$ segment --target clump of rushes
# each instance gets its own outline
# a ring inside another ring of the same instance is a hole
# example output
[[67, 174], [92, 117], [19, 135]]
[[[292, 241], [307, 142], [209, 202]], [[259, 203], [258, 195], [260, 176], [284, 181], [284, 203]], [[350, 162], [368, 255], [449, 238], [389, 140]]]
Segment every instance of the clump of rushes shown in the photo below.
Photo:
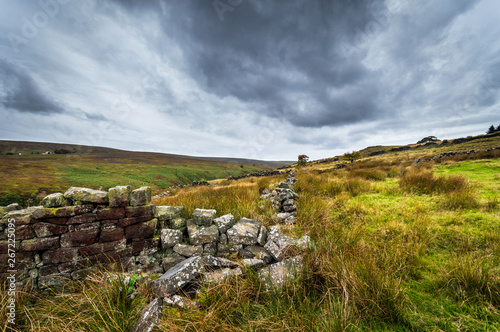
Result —
[[427, 170], [418, 168], [412, 168], [401, 177], [399, 183], [401, 188], [406, 191], [419, 194], [448, 193], [462, 191], [468, 189], [469, 185], [467, 179], [462, 176], [453, 176], [447, 177], [443, 176], [439, 177], [434, 176], [431, 170]]

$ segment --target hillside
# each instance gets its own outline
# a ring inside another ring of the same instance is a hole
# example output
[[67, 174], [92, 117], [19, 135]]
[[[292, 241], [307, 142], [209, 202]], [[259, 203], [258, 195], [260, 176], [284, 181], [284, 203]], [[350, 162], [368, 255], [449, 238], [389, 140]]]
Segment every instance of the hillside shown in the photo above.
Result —
[[[9, 195], [12, 201], [23, 202], [30, 197], [35, 199], [40, 193], [44, 194], [64, 190], [71, 186], [82, 186], [94, 188], [108, 188], [116, 185], [127, 184], [136, 187], [143, 185], [149, 185], [155, 190], [160, 190], [174, 185], [188, 184], [194, 181], [218, 179], [266, 170], [290, 164], [290, 162], [265, 161], [248, 159], [195, 157], [169, 154], [145, 152], [135, 152], [99, 147], [49, 143], [0, 141], [0, 149], [3, 153], [0, 157], [0, 199]], [[69, 154], [52, 154], [46, 155], [40, 154], [47, 151], [54, 151], [61, 149]], [[9, 152], [13, 155], [4, 155]]]
[[[288, 281], [283, 288], [266, 288], [251, 268], [244, 268], [240, 275], [229, 277], [216, 284], [199, 282], [197, 292], [187, 289], [179, 294], [189, 303], [194, 299], [199, 307], [179, 308], [166, 306], [159, 318], [157, 331], [483, 331], [498, 331], [500, 327], [500, 205], [497, 198], [500, 188], [500, 148], [500, 136], [489, 136], [454, 144], [397, 151], [360, 158], [338, 170], [339, 161], [313, 162], [303, 167], [297, 167], [296, 182], [292, 187], [299, 195], [296, 204], [296, 220], [293, 226], [281, 224], [280, 228], [289, 236], [297, 239], [305, 234], [311, 236], [312, 244], [304, 254], [300, 277]], [[20, 292], [16, 302], [22, 304], [17, 313], [19, 331], [42, 331], [101, 330], [101, 326], [117, 326], [103, 330], [127, 331], [148, 303], [152, 302], [151, 282], [159, 276], [146, 273], [146, 277], [116, 268], [114, 274], [118, 278], [109, 278], [109, 273], [98, 268], [85, 279], [73, 281], [71, 286], [48, 293]], [[161, 206], [183, 206], [189, 216], [196, 208], [215, 209], [218, 217], [230, 213], [237, 219], [245, 217], [257, 220], [267, 227], [280, 223], [272, 202], [260, 199], [264, 190], [272, 191], [286, 175], [277, 175], [269, 177], [219, 181], [217, 187], [188, 187], [174, 190], [170, 196], [154, 198], [152, 203]], [[230, 258], [238, 262], [249, 253], [243, 249], [232, 253]], [[127, 158], [115, 156], [107, 161], [132, 162]], [[123, 281], [140, 276], [128, 285], [124, 292]], [[7, 299], [5, 295], [1, 307], [5, 315]], [[292, 249], [287, 255], [296, 255]]]

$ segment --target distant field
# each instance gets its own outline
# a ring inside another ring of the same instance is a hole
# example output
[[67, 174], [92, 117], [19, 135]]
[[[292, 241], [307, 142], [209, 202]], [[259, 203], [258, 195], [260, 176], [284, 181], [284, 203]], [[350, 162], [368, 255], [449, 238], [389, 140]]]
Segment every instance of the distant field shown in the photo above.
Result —
[[0, 155], [0, 205], [7, 203], [7, 196], [12, 200], [25, 200], [42, 192], [48, 193], [62, 191], [71, 186], [81, 186], [106, 189], [118, 185], [130, 185], [134, 188], [144, 185], [149, 185], [156, 191], [173, 185], [190, 183], [196, 181], [223, 178], [270, 169], [284, 165], [280, 162], [269, 162], [253, 160], [216, 158], [199, 158], [184, 156], [155, 153], [124, 151], [104, 148], [84, 147], [61, 145], [50, 146], [51, 150], [63, 148], [82, 152], [77, 154], [54, 154], [50, 155], [32, 154], [25, 151], [43, 151], [50, 150], [48, 146], [41, 143], [31, 143], [15, 142], [9, 145], [4, 141], [0, 141], [0, 147], [5, 151], [23, 151], [21, 155]]

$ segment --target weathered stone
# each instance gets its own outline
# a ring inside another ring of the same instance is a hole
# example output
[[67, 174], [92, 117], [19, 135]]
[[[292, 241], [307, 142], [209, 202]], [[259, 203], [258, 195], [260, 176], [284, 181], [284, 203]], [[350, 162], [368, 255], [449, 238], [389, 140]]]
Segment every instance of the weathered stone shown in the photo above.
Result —
[[68, 231], [68, 226], [62, 225], [58, 225], [49, 223], [45, 223], [42, 222], [33, 224], [33, 228], [35, 232], [37, 237], [46, 237], [58, 235], [65, 233]]
[[133, 254], [140, 253], [140, 255], [145, 255], [150, 256], [157, 252], [161, 246], [161, 242], [160, 238], [149, 238], [147, 239], [135, 239], [132, 243], [132, 252]]
[[202, 245], [196, 246], [192, 246], [187, 244], [177, 243], [174, 247], [174, 251], [180, 255], [187, 257], [198, 256], [202, 254], [203, 252], [203, 247]]
[[170, 297], [165, 297], [163, 300], [164, 305], [170, 306], [182, 309], [197, 309], [201, 308], [201, 306], [200, 302], [191, 300], [190, 298], [182, 296], [176, 295], [174, 295]]
[[74, 224], [91, 223], [97, 221], [97, 217], [95, 214], [91, 213], [87, 213], [85, 214], [79, 215], [72, 217], [68, 219], [67, 224]]
[[273, 261], [273, 257], [269, 254], [267, 250], [262, 247], [258, 246], [248, 246], [244, 248], [251, 252], [254, 256], [254, 258], [262, 260], [267, 264], [271, 263]]
[[219, 238], [219, 242], [224, 245], [228, 244], [228, 241], [227, 234], [221, 234]]
[[42, 202], [42, 206], [46, 208], [49, 208], [60, 207], [64, 205], [66, 201], [62, 193], [53, 193], [43, 198]]
[[187, 227], [189, 239], [191, 245], [201, 245], [207, 243], [213, 242], [217, 242], [219, 235], [219, 231], [217, 226], [213, 225], [209, 227], [199, 226], [192, 220], [188, 220]]
[[62, 263], [58, 265], [57, 264], [58, 269], [58, 273], [70, 273], [78, 269], [82, 269], [82, 265], [77, 262], [65, 262], [67, 263]]
[[108, 263], [119, 262], [121, 261], [124, 266], [128, 264], [126, 258], [130, 257], [132, 254], [132, 248], [128, 247], [127, 248], [110, 251], [93, 256], [92, 256], [88, 258], [89, 262], [94, 263], [98, 262], [106, 264]]
[[157, 324], [160, 316], [162, 312], [162, 300], [156, 297], [151, 303], [142, 310], [139, 317], [134, 324], [130, 332], [151, 332]]
[[292, 212], [297, 210], [297, 209], [296, 205], [283, 205], [283, 211], [288, 212]]
[[262, 226], [261, 226], [258, 237], [257, 238], [257, 243], [262, 246], [264, 246], [267, 241], [267, 231], [266, 227]]
[[71, 232], [75, 232], [92, 230], [101, 229], [101, 223], [99, 222], [93, 222], [89, 223], [85, 223], [81, 224], [71, 225], [68, 226], [68, 230]]
[[243, 271], [239, 268], [232, 269], [230, 268], [225, 268], [217, 270], [206, 273], [203, 274], [203, 281], [208, 284], [219, 284], [223, 282], [228, 280], [230, 278], [243, 275]]
[[204, 226], [208, 227], [211, 226], [216, 216], [216, 210], [212, 209], [195, 209], [192, 215], [195, 224], [199, 226]]
[[78, 256], [78, 248], [58, 248], [58, 249], [46, 251], [42, 255], [42, 259], [44, 264], [56, 264], [71, 261], [75, 261]]
[[48, 265], [40, 267], [39, 271], [39, 275], [43, 277], [49, 275], [59, 273], [58, 266], [56, 265]]
[[243, 249], [243, 245], [240, 244], [236, 245], [232, 245], [226, 244], [226, 245], [219, 243], [217, 245], [217, 253], [220, 257], [221, 256], [233, 253], [241, 253]]
[[298, 256], [296, 257], [290, 258], [278, 263], [272, 264], [262, 269], [258, 272], [258, 276], [261, 281], [267, 289], [280, 288], [286, 283], [291, 281], [299, 276], [303, 269], [303, 264], [302, 257]]
[[53, 218], [45, 219], [44, 221], [52, 224], [63, 225], [65, 225], [67, 222], [68, 218], [63, 217], [59, 217], [57, 218]]
[[105, 252], [123, 249], [125, 249], [126, 245], [126, 241], [127, 240], [123, 239], [117, 241], [101, 243], [97, 243], [87, 246], [80, 248], [79, 249], [79, 254], [85, 257], [92, 255], [96, 255]]
[[20, 225], [15, 227], [15, 231], [16, 239], [21, 240], [30, 239], [34, 237], [34, 234], [30, 226], [31, 225]]
[[276, 243], [272, 241], [269, 241], [264, 247], [271, 255], [275, 260], [280, 261], [284, 259], [285, 257], [284, 253]]
[[242, 265], [247, 267], [248, 268], [256, 270], [257, 269], [264, 267], [266, 264], [263, 260], [254, 258], [251, 258], [247, 259], [243, 259], [241, 262]]
[[36, 238], [27, 240], [23, 240], [21, 243], [20, 248], [21, 251], [30, 251], [45, 250], [54, 249], [59, 247], [59, 238], [60, 237], [56, 236], [54, 237]]
[[5, 210], [7, 211], [5, 212], [9, 212], [18, 210], [22, 210], [22, 207], [17, 203], [12, 203], [8, 205], [7, 205]]
[[304, 251], [311, 247], [313, 244], [311, 239], [310, 236], [306, 235], [304, 235], [298, 240], [297, 241], [297, 246], [300, 250]]
[[61, 235], [60, 243], [62, 248], [74, 247], [78, 247], [90, 245], [96, 242], [97, 236], [99, 234], [99, 230], [97, 228], [96, 230], [84, 231], [66, 233]]
[[67, 198], [72, 199], [76, 201], [86, 202], [100, 204], [107, 204], [109, 201], [108, 192], [78, 187], [71, 187], [64, 193], [64, 197]]
[[156, 206], [152, 204], [148, 205], [138, 206], [132, 206], [125, 208], [126, 214], [128, 218], [135, 217], [139, 217], [154, 216], [155, 212]]
[[137, 189], [133, 190], [131, 194], [130, 205], [135, 206], [145, 205], [150, 203], [151, 199], [151, 188], [148, 186], [144, 186]]
[[215, 255], [217, 252], [217, 243], [213, 242], [205, 244], [204, 244], [203, 248], [203, 252], [208, 254]]
[[182, 218], [177, 218], [170, 220], [168, 224], [169, 224], [170, 228], [175, 229], [182, 230], [186, 228], [186, 223], [187, 225], [186, 219]]
[[183, 233], [181, 231], [172, 229], [161, 229], [161, 233], [160, 235], [162, 248], [169, 248], [173, 247], [177, 244], [182, 242], [183, 237]]
[[15, 210], [8, 212], [4, 214], [1, 220], [1, 224], [7, 224], [9, 219], [14, 219], [16, 225], [23, 225], [28, 224], [32, 221], [32, 216], [35, 212], [35, 211], [43, 209], [41, 206], [39, 207], [32, 207], [20, 210]]
[[118, 240], [124, 238], [124, 229], [122, 228], [117, 228], [113, 229], [106, 229], [101, 231], [99, 238], [99, 242], [110, 242]]
[[169, 270], [157, 280], [152, 282], [152, 292], [158, 297], [167, 297], [175, 293], [188, 283], [198, 277], [208, 269], [209, 270], [214, 268], [229, 267], [237, 267], [237, 264], [228, 260], [208, 255], [204, 257], [199, 256], [195, 256], [187, 259], [173, 267]]
[[179, 263], [185, 260], [186, 258], [183, 256], [182, 256], [175, 252], [174, 252], [163, 258], [162, 263], [162, 269], [163, 267], [164, 271], [167, 271]]
[[227, 230], [228, 240], [230, 245], [240, 244], [249, 245], [253, 245], [257, 243], [257, 240], [261, 226], [261, 223], [255, 220], [243, 218], [236, 223], [233, 227]]
[[214, 223], [218, 227], [221, 234], [226, 233], [226, 232], [229, 228], [233, 227], [235, 223], [235, 219], [233, 215], [231, 214], [227, 214], [220, 217], [214, 219]]
[[134, 238], [139, 239], [143, 239], [151, 237], [154, 235], [157, 225], [158, 220], [157, 219], [153, 219], [151, 220], [146, 222], [130, 225], [132, 226], [127, 226], [125, 229], [125, 237], [128, 239]]
[[119, 220], [118, 225], [118, 226], [122, 227], [126, 227], [131, 225], [133, 224], [145, 222], [154, 219], [153, 216], [146, 216], [144, 217], [138, 217], [126, 218]]
[[104, 208], [102, 209], [98, 209], [96, 212], [97, 220], [114, 220], [121, 219], [125, 218], [125, 212], [124, 208]]
[[109, 205], [111, 208], [116, 207], [127, 207], [129, 204], [131, 193], [131, 188], [128, 184], [127, 186], [117, 186], [109, 189], [108, 192]]
[[184, 207], [182, 206], [156, 206], [155, 217], [160, 221], [164, 221], [171, 220], [179, 218], [181, 218], [184, 212]]

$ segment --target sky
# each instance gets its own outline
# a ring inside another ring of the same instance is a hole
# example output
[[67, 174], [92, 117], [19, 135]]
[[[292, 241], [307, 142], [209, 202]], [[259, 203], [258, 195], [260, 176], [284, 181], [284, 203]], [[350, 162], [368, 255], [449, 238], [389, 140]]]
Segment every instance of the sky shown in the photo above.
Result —
[[485, 133], [489, 125], [500, 125], [500, 0], [431, 0], [411, 1], [387, 0], [297, 0], [281, 1], [259, 0], [39, 0], [0, 0], [0, 140], [38, 141], [102, 146], [135, 151], [152, 151], [196, 156], [233, 157], [272, 160], [296, 160], [298, 154], [306, 154], [312, 159], [326, 158], [374, 145], [399, 145], [411, 143], [430, 135], [445, 139]]

